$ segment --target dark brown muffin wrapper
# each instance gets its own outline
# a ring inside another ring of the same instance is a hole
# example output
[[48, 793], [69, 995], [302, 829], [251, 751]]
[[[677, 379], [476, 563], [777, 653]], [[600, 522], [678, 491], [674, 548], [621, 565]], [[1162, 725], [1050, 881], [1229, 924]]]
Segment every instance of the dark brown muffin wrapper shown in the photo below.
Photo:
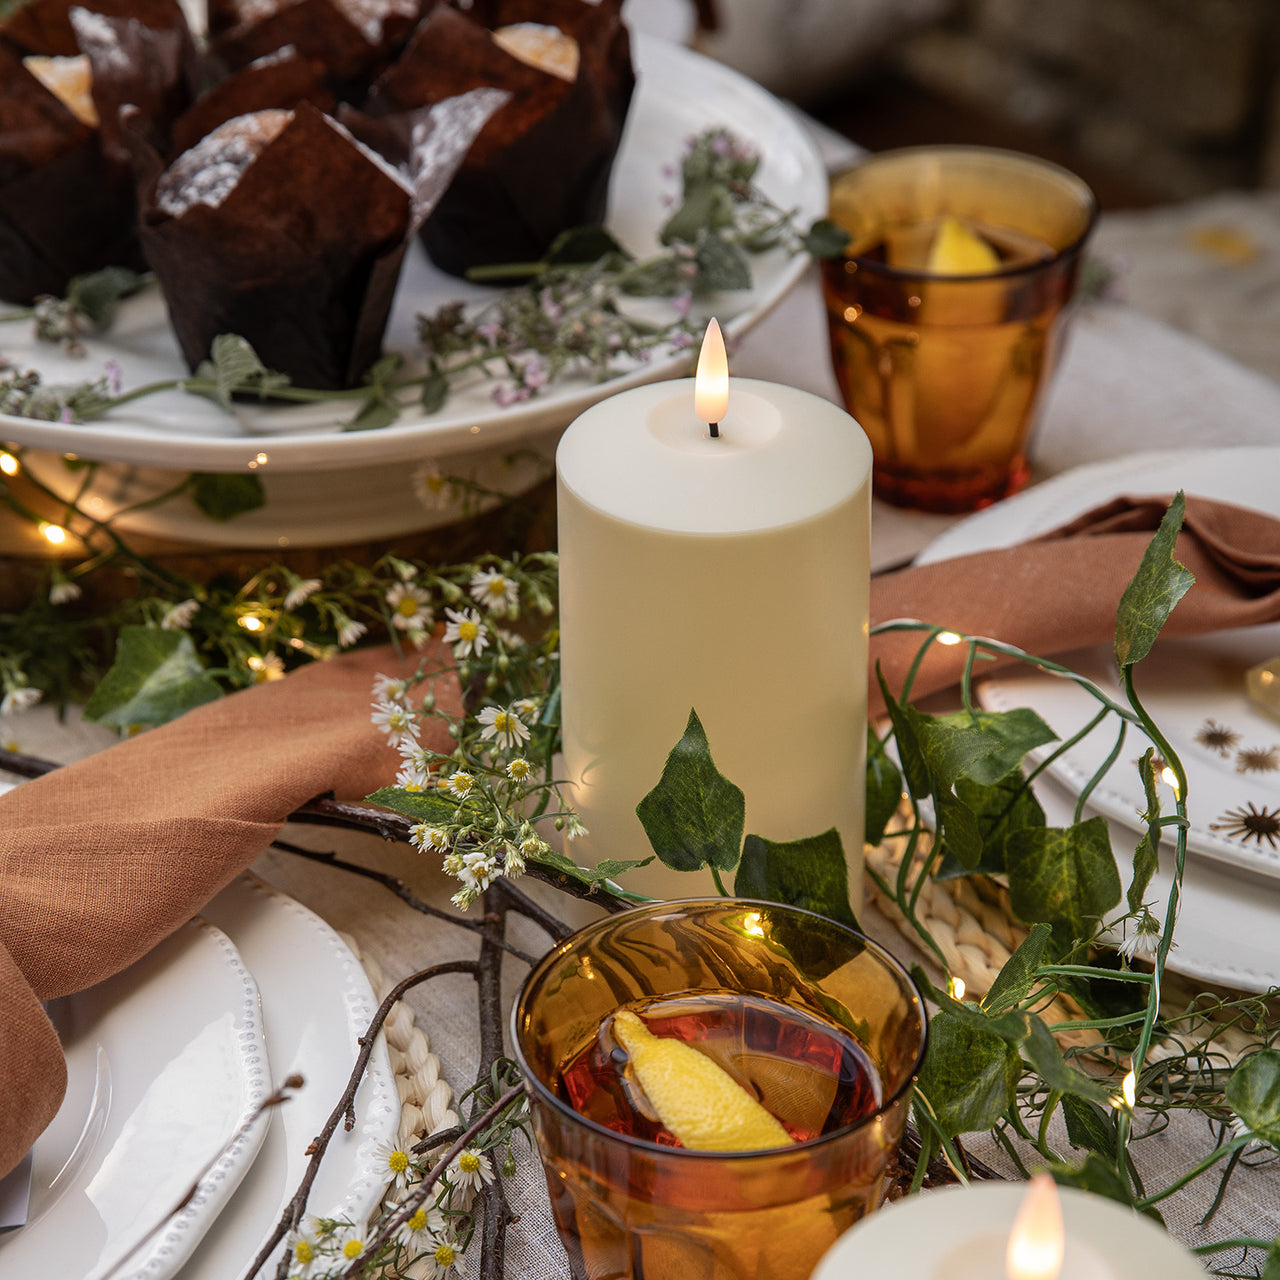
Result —
[[164, 289], [173, 329], [189, 368], [195, 371], [220, 333], [245, 337], [268, 368], [287, 374], [295, 385], [331, 390], [354, 386], [379, 356], [406, 245], [429, 206], [498, 101], [471, 98], [444, 103], [423, 126], [428, 134], [416, 151], [425, 160], [411, 194], [309, 103], [300, 103], [290, 124], [259, 154], [218, 208], [196, 203], [175, 218], [155, 206], [157, 159], [139, 138], [139, 171], [151, 171], [141, 194], [143, 246]]
[[383, 20], [380, 38], [373, 44], [331, 0], [293, 0], [280, 6], [275, 12], [255, 22], [239, 22], [233, 5], [210, 4], [210, 56], [227, 71], [237, 70], [288, 45], [294, 47], [300, 55], [323, 66], [330, 86], [342, 98], [353, 101], [362, 99], [370, 83], [402, 50], [421, 15], [435, 0], [425, 0], [413, 15], [389, 14]]
[[431, 259], [441, 268], [459, 276], [474, 266], [540, 258], [560, 232], [571, 226], [600, 224], [605, 216], [610, 175], [634, 87], [628, 33], [620, 18], [621, 0], [497, 0], [483, 11], [490, 27], [530, 21], [556, 26], [579, 42], [579, 76], [572, 84], [514, 58], [494, 43], [487, 27], [449, 8], [436, 8], [418, 29], [401, 59], [379, 80], [370, 96], [369, 114], [391, 120], [397, 113], [480, 84], [494, 84], [511, 92], [513, 101], [489, 123], [422, 232]]
[[0, 301], [28, 305], [44, 294], [62, 296], [71, 277], [109, 265], [142, 266], [136, 235], [134, 188], [128, 170], [105, 155], [100, 131], [85, 124], [23, 67], [20, 56], [0, 45]]

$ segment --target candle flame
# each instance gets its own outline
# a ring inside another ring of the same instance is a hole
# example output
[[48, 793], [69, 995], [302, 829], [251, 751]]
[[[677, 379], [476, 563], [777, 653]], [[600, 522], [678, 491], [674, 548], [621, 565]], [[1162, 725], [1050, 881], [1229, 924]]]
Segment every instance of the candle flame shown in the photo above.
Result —
[[727, 355], [722, 333], [716, 319], [712, 318], [708, 325], [700, 353], [695, 378], [695, 412], [699, 420], [708, 424], [718, 424], [728, 411], [729, 381]]
[[1006, 1257], [1006, 1280], [1059, 1280], [1065, 1247], [1061, 1205], [1052, 1176], [1042, 1172], [1033, 1177], [1020, 1207], [1010, 1235]]

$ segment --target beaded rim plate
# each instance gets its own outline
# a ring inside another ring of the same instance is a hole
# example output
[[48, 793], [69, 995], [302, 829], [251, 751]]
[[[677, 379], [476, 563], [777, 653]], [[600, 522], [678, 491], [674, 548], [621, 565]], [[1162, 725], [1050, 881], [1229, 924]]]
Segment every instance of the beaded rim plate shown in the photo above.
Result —
[[[230, 1280], [243, 1274], [271, 1231], [301, 1179], [308, 1162], [307, 1146], [321, 1129], [347, 1082], [364, 1032], [378, 1004], [362, 964], [335, 931], [308, 908], [247, 872], [229, 885], [203, 909], [202, 915], [230, 935], [257, 979], [275, 1079], [299, 1072], [306, 1083], [275, 1115], [255, 1164], [181, 1273], [181, 1280]], [[402, 1108], [383, 1035], [379, 1034], [356, 1098], [356, 1127], [348, 1133], [339, 1125], [308, 1197], [310, 1212], [363, 1225], [375, 1208], [386, 1185], [378, 1144], [396, 1139]], [[260, 1274], [274, 1276], [279, 1248]]]
[[266, 1135], [265, 1118], [234, 1139], [181, 1210], [173, 1211], [182, 1194], [266, 1097], [271, 1084], [256, 984], [227, 935], [201, 920], [192, 920], [125, 971], [84, 992], [52, 1002], [48, 1008], [63, 1044], [68, 1070], [67, 1091], [58, 1114], [34, 1146], [27, 1224], [0, 1239], [0, 1273], [16, 1276], [56, 1275], [94, 1280], [109, 1273], [114, 1280], [161, 1280], [174, 1274], [198, 1245], [251, 1166]]
[[[1138, 687], [1144, 703], [1181, 758], [1188, 773], [1189, 850], [1256, 874], [1280, 878], [1280, 726], [1247, 701], [1243, 677], [1247, 667], [1280, 655], [1280, 624], [1185, 639], [1162, 639], [1138, 669]], [[1171, 493], [1180, 487], [1194, 494], [1274, 514], [1276, 477], [1280, 475], [1280, 446], [1245, 447], [1145, 453], [1069, 471], [956, 525], [921, 554], [921, 564], [1016, 543], [1050, 529], [1119, 494]], [[1030, 706], [1062, 735], [1086, 723], [1097, 704], [1071, 682], [1016, 668], [984, 678], [976, 688], [981, 703], [994, 711]], [[1146, 801], [1138, 771], [1132, 765], [1148, 747], [1146, 736], [1131, 728], [1120, 760], [1090, 797], [1091, 807], [1135, 831]], [[1049, 767], [1058, 781], [1076, 796], [1112, 747], [1114, 734], [1097, 731]], [[1120, 702], [1124, 700], [1110, 648], [1101, 646], [1062, 656], [1064, 664], [1090, 677]], [[1161, 782], [1166, 811], [1171, 807], [1171, 789]]]

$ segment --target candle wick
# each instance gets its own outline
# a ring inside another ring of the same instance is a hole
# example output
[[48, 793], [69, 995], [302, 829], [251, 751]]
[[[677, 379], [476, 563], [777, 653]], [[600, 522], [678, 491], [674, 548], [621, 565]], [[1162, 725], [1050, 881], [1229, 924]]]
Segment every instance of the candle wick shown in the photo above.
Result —
[[709, 423], [710, 436], [713, 438], [719, 438], [719, 422]]

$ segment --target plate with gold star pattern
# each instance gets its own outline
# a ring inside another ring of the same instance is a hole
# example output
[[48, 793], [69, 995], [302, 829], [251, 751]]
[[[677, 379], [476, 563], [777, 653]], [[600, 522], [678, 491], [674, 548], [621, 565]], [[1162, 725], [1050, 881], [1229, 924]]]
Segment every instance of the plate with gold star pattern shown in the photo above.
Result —
[[[1161, 638], [1134, 674], [1139, 696], [1187, 771], [1188, 850], [1256, 874], [1280, 878], [1280, 721], [1248, 698], [1245, 672], [1280, 655], [1280, 625], [1266, 625], [1190, 638]], [[1017, 543], [1053, 528], [1117, 495], [1188, 493], [1276, 514], [1280, 479], [1280, 446], [1247, 447], [1140, 454], [1067, 472], [954, 526], [920, 558], [931, 561]], [[1082, 729], [1097, 711], [1098, 703], [1074, 683], [1017, 666], [982, 680], [976, 691], [984, 707], [998, 711], [1030, 706], [1064, 739]], [[1113, 768], [1089, 795], [1089, 807], [1138, 833], [1147, 804], [1137, 762], [1151, 744], [1140, 730], [1129, 725]], [[1057, 781], [1078, 796], [1115, 748], [1118, 728], [1112, 717], [1048, 765]], [[1111, 645], [1058, 655], [1057, 661], [1094, 681], [1117, 702], [1126, 702]], [[1173, 812], [1173, 778], [1156, 749], [1162, 812]]]

